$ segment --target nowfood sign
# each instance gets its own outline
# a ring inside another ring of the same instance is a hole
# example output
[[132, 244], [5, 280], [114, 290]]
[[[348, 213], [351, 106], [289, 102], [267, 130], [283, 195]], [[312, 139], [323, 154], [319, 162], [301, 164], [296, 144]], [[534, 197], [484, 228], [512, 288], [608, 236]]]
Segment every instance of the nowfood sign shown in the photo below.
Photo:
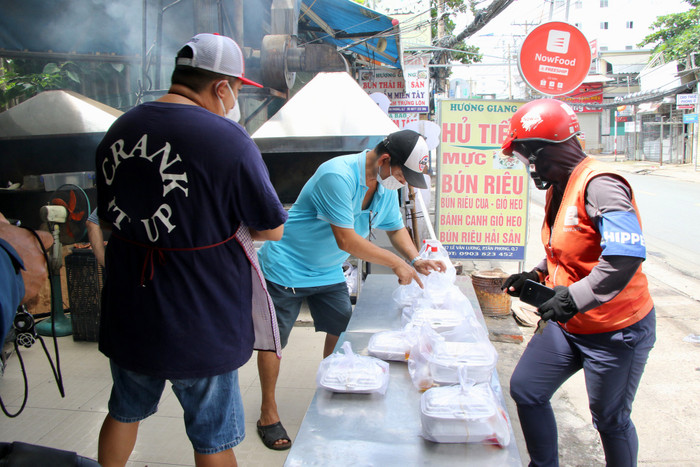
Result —
[[541, 25], [534, 29], [525, 39], [521, 47], [518, 59], [518, 64], [521, 75], [527, 84], [534, 89], [548, 96], [557, 96], [567, 94], [576, 89], [582, 83], [590, 68], [591, 58], [591, 50], [590, 45], [583, 34], [574, 26], [561, 22], [550, 22]]

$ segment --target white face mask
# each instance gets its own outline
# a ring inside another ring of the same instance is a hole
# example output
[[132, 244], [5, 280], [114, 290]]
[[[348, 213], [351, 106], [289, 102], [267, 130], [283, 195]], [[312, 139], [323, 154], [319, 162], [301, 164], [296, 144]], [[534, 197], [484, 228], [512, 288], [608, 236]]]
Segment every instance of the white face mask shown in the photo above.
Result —
[[240, 120], [241, 116], [240, 108], [238, 100], [232, 90], [227, 80], [226, 84], [231, 94], [234, 99], [235, 103], [233, 108], [227, 112], [226, 112], [224, 103], [222, 99], [217, 96], [220, 102], [225, 118], [237, 122]]
[[236, 99], [234, 107], [225, 115], [226, 118], [235, 122], [239, 122], [241, 118], [241, 113], [238, 99]]
[[392, 190], [397, 190], [403, 187], [404, 185], [390, 173], [390, 174], [387, 178], [383, 179], [381, 175], [381, 167], [380, 167], [377, 174], [377, 178], [379, 182], [385, 189]]

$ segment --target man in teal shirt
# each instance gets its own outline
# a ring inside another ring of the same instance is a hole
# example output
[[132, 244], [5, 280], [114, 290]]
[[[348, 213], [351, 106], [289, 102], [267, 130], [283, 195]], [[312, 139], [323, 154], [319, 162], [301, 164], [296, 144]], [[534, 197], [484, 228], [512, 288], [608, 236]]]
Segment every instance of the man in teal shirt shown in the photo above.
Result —
[[[423, 173], [429, 156], [426, 141], [413, 130], [401, 130], [388, 136], [372, 150], [334, 158], [322, 164], [304, 187], [291, 209], [281, 241], [265, 243], [259, 252], [259, 258], [276, 311], [282, 346], [286, 345], [290, 333], [299, 313], [303, 299], [307, 300], [317, 332], [326, 332], [323, 357], [330, 355], [350, 319], [352, 308], [342, 268], [343, 262], [351, 255], [369, 262], [390, 267], [397, 276], [399, 284], [408, 284], [414, 280], [423, 287], [417, 272], [427, 276], [432, 270], [445, 271], [445, 265], [436, 261], [422, 260], [403, 223], [396, 191], [406, 183], [419, 188], [427, 188]], [[259, 351], [258, 366], [262, 391], [261, 417], [258, 423], [258, 432], [267, 447], [278, 450], [289, 449], [291, 441], [281, 424], [275, 400], [275, 387], [281, 363], [274, 353]], [[372, 228], [385, 229], [394, 248], [403, 258], [370, 242], [367, 238]]]

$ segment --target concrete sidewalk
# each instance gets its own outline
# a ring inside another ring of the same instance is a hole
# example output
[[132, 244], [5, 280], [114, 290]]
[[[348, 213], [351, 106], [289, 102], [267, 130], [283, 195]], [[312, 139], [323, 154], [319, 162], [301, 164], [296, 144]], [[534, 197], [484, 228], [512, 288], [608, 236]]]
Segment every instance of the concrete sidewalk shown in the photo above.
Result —
[[684, 164], [675, 164], [665, 163], [660, 165], [658, 162], [626, 160], [623, 156], [615, 156], [611, 154], [602, 154], [600, 155], [591, 155], [593, 158], [611, 165], [617, 171], [621, 173], [628, 173], [645, 174], [666, 177], [689, 182], [700, 182], [700, 167], [696, 168], [694, 163]]

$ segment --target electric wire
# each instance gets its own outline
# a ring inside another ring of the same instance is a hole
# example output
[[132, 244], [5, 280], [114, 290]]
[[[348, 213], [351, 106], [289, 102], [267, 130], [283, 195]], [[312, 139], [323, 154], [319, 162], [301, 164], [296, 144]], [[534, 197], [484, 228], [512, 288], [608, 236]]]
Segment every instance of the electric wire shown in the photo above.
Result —
[[[54, 306], [51, 307], [52, 333], [56, 363], [55, 367], [41, 336], [37, 336], [42, 344], [56, 381], [61, 397], [65, 397], [65, 393], [60, 365], [60, 355], [55, 330], [55, 321], [56, 311]], [[49, 278], [51, 274], [51, 270], [49, 260], [48, 253], [36, 231], [26, 226], [21, 226], [33, 234], [41, 247], [49, 272]], [[51, 280], [50, 283], [51, 294], [53, 298], [54, 292], [54, 286]], [[88, 210], [89, 208], [89, 201], [84, 191], [81, 189], [86, 197], [85, 198], [88, 202]]]

